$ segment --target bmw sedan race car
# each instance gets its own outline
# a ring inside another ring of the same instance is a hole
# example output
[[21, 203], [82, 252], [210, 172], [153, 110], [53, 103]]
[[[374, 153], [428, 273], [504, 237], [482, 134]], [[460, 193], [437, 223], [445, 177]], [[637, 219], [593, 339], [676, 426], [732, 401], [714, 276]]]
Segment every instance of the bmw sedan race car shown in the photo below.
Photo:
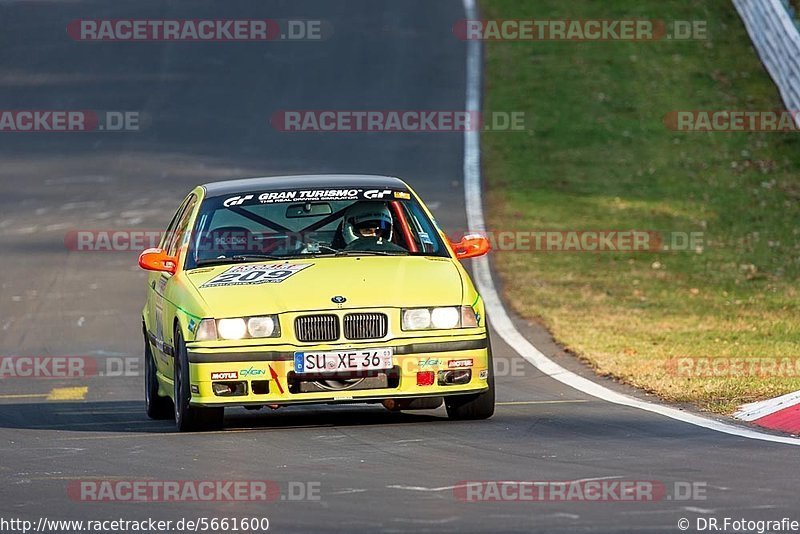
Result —
[[438, 408], [443, 402], [451, 419], [480, 419], [492, 416], [495, 403], [494, 380], [484, 303], [459, 260], [487, 253], [490, 245], [484, 237], [471, 235], [451, 244], [417, 194], [400, 179], [380, 176], [321, 175], [260, 178], [212, 183], [197, 187], [182, 202], [163, 236], [160, 247], [142, 252], [138, 264], [149, 272], [147, 301], [143, 311], [147, 415], [155, 419], [174, 419], [179, 432], [221, 427], [225, 407], [270, 408], [299, 404], [382, 403], [389, 411]]

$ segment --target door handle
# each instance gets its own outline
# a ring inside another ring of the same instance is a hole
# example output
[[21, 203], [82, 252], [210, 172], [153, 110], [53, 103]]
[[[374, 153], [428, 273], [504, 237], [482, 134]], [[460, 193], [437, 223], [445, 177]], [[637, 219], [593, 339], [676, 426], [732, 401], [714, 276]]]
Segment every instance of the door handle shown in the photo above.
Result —
[[155, 289], [155, 281], [152, 281], [151, 284], [150, 283], [152, 289]]

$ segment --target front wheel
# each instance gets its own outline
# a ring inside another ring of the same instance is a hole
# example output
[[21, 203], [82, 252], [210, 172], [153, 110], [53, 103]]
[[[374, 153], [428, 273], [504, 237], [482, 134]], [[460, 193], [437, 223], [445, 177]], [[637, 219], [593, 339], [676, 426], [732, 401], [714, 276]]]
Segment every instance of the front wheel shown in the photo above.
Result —
[[144, 340], [145, 346], [144, 350], [145, 366], [145, 402], [146, 412], [149, 418], [156, 420], [163, 420], [173, 418], [173, 407], [169, 398], [160, 396], [156, 365], [147, 333], [146, 328], [144, 331]]
[[493, 369], [493, 363], [490, 340], [487, 326], [487, 344], [488, 348], [487, 369], [488, 374], [487, 381], [489, 388], [487, 391], [478, 394], [460, 395], [445, 397], [445, 403], [448, 417], [453, 420], [474, 420], [490, 418], [494, 414], [495, 406], [495, 379]]
[[225, 409], [221, 407], [209, 408], [190, 407], [191, 392], [190, 387], [190, 376], [188, 360], [185, 344], [180, 331], [176, 331], [174, 339], [174, 399], [176, 428], [180, 432], [191, 432], [222, 428]]

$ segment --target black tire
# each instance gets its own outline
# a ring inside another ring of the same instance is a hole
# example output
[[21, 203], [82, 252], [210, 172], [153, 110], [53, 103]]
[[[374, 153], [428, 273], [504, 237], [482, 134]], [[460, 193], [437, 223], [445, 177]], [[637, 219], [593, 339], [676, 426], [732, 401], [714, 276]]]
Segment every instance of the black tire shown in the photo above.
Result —
[[174, 414], [177, 431], [182, 432], [192, 432], [218, 429], [223, 426], [224, 408], [220, 407], [210, 408], [191, 407], [189, 403], [191, 398], [189, 375], [189, 367], [185, 344], [180, 331], [176, 331], [174, 339]]
[[488, 336], [488, 326], [487, 329], [488, 355], [488, 363], [487, 367], [488, 373], [487, 382], [489, 389], [483, 393], [477, 394], [449, 396], [445, 397], [445, 403], [448, 416], [451, 420], [473, 420], [488, 419], [494, 414], [495, 408], [495, 380], [493, 368], [493, 361], [491, 347], [491, 343]]
[[145, 365], [145, 406], [147, 415], [150, 419], [159, 420], [165, 420], [172, 419], [174, 414], [173, 404], [168, 397], [163, 397], [159, 395], [159, 387], [156, 372], [156, 366], [146, 329], [144, 331], [144, 341], [145, 347], [144, 351]]

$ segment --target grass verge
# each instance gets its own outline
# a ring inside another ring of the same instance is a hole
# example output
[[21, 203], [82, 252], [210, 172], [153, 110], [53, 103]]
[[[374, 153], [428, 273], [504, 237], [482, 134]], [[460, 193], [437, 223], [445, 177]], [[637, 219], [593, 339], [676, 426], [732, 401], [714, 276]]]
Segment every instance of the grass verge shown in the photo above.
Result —
[[729, 414], [738, 404], [800, 390], [800, 315], [798, 311], [798, 282], [800, 271], [800, 133], [675, 132], [664, 126], [663, 117], [672, 110], [770, 110], [782, 107], [776, 88], [761, 65], [731, 2], [696, 0], [621, 0], [614, 2], [543, 0], [482, 0], [483, 19], [622, 19], [705, 20], [708, 40], [639, 42], [486, 42], [486, 111], [524, 111], [528, 126], [526, 132], [484, 132], [482, 141], [490, 228], [496, 231], [642, 229], [663, 232], [703, 232], [703, 244], [688, 251], [622, 253], [495, 251], [493, 260], [505, 284], [507, 301], [520, 315], [542, 322], [559, 341], [602, 373], [655, 393], [669, 401], [694, 403], [704, 410]]

